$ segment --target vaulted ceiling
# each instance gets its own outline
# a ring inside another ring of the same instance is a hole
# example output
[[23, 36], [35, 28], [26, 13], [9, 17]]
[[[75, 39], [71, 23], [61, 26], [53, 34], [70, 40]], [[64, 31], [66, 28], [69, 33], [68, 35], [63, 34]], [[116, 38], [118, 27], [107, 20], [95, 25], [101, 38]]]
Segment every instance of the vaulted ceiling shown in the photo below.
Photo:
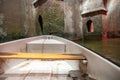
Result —
[[35, 8], [39, 6], [40, 6], [48, 0], [37, 0], [34, 4]]

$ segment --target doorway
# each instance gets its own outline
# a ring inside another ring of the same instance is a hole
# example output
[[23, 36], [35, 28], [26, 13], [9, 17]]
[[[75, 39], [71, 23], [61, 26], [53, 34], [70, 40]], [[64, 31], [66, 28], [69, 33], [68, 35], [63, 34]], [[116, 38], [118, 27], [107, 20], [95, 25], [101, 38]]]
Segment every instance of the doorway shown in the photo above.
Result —
[[41, 15], [39, 15], [38, 19], [41, 30], [41, 31], [43, 35], [43, 20]]
[[94, 32], [94, 26], [92, 20], [88, 20], [86, 24], [87, 26], [87, 31], [90, 32]]

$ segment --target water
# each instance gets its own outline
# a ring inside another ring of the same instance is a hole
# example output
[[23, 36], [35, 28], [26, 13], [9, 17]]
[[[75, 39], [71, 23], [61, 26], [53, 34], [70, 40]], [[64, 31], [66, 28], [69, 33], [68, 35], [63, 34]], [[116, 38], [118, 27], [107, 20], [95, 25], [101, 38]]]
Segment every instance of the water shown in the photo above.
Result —
[[75, 42], [84, 46], [94, 51], [108, 59], [112, 61], [116, 64], [120, 66], [120, 38], [114, 38], [116, 39], [112, 39], [102, 40], [104, 41], [100, 40], [89, 40], [79, 41], [75, 41]]

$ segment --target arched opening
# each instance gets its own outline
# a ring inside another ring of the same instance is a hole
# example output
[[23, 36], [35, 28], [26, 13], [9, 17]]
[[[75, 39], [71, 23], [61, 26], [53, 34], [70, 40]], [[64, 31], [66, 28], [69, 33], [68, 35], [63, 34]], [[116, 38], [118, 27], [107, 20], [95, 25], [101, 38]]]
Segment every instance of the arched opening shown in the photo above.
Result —
[[87, 23], [87, 31], [90, 32], [94, 32], [94, 26], [92, 20], [88, 20]]
[[43, 16], [39, 15], [38, 19], [40, 26], [42, 34], [43, 34], [43, 22], [42, 17]]

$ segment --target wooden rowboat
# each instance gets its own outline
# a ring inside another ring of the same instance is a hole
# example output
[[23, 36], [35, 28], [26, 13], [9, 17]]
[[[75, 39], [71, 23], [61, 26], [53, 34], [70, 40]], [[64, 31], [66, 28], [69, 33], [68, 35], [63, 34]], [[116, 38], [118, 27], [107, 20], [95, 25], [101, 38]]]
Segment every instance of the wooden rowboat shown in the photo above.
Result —
[[119, 80], [120, 78], [120, 67], [107, 60], [94, 52], [84, 47], [66, 39], [59, 37], [51, 35], [42, 35], [44, 36], [40, 36], [23, 39], [18, 40], [9, 42], [3, 43], [0, 44], [0, 80], [37, 80], [35, 79], [42, 80], [87, 80]]

